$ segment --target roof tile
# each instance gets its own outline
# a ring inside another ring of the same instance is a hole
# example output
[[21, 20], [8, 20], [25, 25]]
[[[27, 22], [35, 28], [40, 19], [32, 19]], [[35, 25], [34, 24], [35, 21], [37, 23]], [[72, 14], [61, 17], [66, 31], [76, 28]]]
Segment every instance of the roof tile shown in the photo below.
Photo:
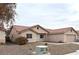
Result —
[[63, 28], [57, 29], [51, 30], [53, 29], [47, 29], [50, 33], [51, 34], [57, 34], [64, 33], [73, 28], [71, 27], [66, 27], [68, 28]]

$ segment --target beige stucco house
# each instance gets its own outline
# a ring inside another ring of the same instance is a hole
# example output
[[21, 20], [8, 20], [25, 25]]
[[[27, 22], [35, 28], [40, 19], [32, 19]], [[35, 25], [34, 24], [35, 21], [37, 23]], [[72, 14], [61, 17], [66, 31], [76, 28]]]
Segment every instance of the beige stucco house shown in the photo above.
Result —
[[22, 37], [26, 37], [29, 42], [43, 41], [45, 41], [47, 37], [48, 31], [42, 27], [38, 25], [32, 26], [33, 27], [20, 26], [15, 25], [15, 27], [14, 25], [10, 34], [10, 37], [12, 41], [15, 41], [16, 38], [22, 36]]
[[27, 38], [29, 42], [43, 41], [56, 42], [61, 42], [59, 41], [64, 42], [74, 42], [75, 41], [77, 36], [77, 32], [71, 27], [58, 29], [52, 30], [54, 29], [46, 29], [40, 26], [41, 25], [30, 26], [32, 27], [22, 26], [14, 25], [11, 31], [10, 36], [11, 40], [14, 41], [15, 41], [16, 38], [20, 36], [26, 37]]

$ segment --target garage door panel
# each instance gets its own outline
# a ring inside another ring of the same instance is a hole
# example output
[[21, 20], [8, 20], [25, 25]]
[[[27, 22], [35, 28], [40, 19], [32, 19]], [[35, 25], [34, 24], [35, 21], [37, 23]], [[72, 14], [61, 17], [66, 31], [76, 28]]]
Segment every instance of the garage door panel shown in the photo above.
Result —
[[76, 37], [75, 35], [67, 35], [67, 41], [70, 42], [74, 42]]

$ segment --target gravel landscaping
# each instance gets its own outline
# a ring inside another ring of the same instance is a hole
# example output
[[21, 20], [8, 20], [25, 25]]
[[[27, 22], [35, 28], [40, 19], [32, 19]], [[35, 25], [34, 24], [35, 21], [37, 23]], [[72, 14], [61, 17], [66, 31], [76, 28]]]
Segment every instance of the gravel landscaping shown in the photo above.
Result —
[[[0, 55], [32, 55], [32, 52], [35, 51], [35, 46], [40, 45], [44, 45], [46, 42], [36, 42], [34, 43], [29, 43], [25, 45], [18, 45], [12, 44], [4, 45], [0, 45]], [[76, 52], [74, 51], [79, 50], [79, 44], [67, 43], [69, 44], [63, 43], [65, 44], [59, 43], [55, 43], [51, 44], [47, 42], [48, 43], [49, 44], [47, 44], [49, 48], [48, 49], [52, 56], [53, 55], [60, 55], [69, 54], [67, 53]]]

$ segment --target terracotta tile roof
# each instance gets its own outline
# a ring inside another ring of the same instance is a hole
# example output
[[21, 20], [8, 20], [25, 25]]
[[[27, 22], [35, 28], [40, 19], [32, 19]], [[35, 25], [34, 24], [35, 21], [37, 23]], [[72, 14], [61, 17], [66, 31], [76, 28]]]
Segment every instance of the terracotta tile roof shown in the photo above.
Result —
[[16, 29], [17, 32], [19, 32], [25, 29], [28, 29], [30, 27], [26, 26], [14, 25], [13, 28]]
[[[76, 32], [72, 27], [68, 27], [66, 28], [54, 29], [46, 29], [42, 28], [45, 30], [49, 32], [49, 34], [57, 34], [64, 33], [72, 29]], [[33, 30], [31, 28], [36, 26], [29, 26], [31, 27], [25, 26], [14, 25], [13, 27], [14, 29], [13, 30], [17, 29], [15, 30], [18, 32], [22, 32], [24, 30], [29, 29]], [[35, 32], [38, 32], [36, 31], [32, 30]]]
[[70, 27], [66, 27], [68, 28], [63, 28], [51, 30], [52, 29], [47, 29], [50, 33], [51, 34], [57, 34], [64, 33], [74, 28]]
[[20, 33], [27, 30], [28, 29], [32, 31], [38, 33], [42, 33], [40, 31], [36, 31], [31, 28], [35, 27], [39, 27], [48, 32], [48, 31], [39, 25], [30, 26], [28, 27], [29, 26], [24, 26], [14, 25], [13, 27], [15, 31], [16, 28], [16, 31]]

